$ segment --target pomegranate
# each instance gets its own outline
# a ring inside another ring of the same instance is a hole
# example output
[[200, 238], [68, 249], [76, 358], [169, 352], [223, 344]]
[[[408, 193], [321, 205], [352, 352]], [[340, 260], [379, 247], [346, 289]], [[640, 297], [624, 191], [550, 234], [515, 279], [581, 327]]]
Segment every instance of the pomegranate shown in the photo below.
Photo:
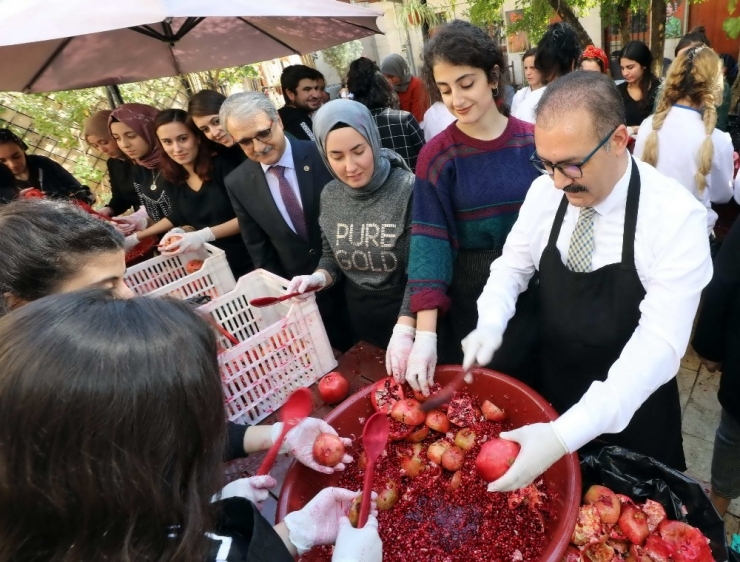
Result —
[[374, 386], [370, 394], [371, 402], [375, 410], [390, 414], [392, 408], [395, 402], [404, 398], [404, 393], [402, 387], [391, 377], [386, 377], [377, 382]]
[[318, 386], [319, 393], [323, 401], [327, 404], [335, 404], [340, 402], [346, 398], [349, 392], [349, 383], [340, 373], [334, 372], [330, 372], [319, 381]]
[[185, 269], [187, 274], [191, 274], [197, 272], [202, 268], [203, 264], [203, 260], [194, 259], [189, 261], [185, 265]]
[[697, 529], [685, 523], [677, 521], [663, 521], [658, 527], [658, 533], [665, 543], [672, 549], [675, 562], [711, 562], [714, 560], [706, 537]]
[[424, 412], [421, 408], [421, 404], [416, 400], [412, 398], [399, 400], [393, 405], [390, 414], [391, 418], [399, 422], [412, 426], [416, 426], [424, 423], [426, 416]]
[[474, 447], [476, 443], [476, 432], [469, 428], [461, 428], [456, 434], [454, 439], [454, 443], [464, 451], [468, 451]]
[[491, 482], [496, 480], [503, 476], [509, 468], [514, 462], [520, 450], [520, 444], [500, 438], [496, 438], [484, 443], [476, 460], [476, 467], [484, 480]]
[[482, 414], [486, 420], [494, 422], [500, 422], [506, 419], [507, 416], [504, 410], [500, 408], [487, 399], [481, 404], [481, 408]]
[[362, 497], [362, 494], [359, 494], [352, 502], [348, 514], [348, 518], [350, 523], [353, 527], [357, 527], [359, 516]]
[[441, 457], [441, 463], [442, 467], [449, 471], [454, 472], [460, 470], [463, 465], [465, 457], [464, 451], [459, 447], [455, 445], [450, 445], [443, 453]]
[[673, 548], [657, 534], [652, 534], [647, 539], [643, 548], [637, 547], [633, 548], [636, 559], [642, 561], [642, 559], [637, 556], [647, 557], [650, 562], [672, 562]]
[[598, 485], [593, 485], [588, 490], [584, 496], [584, 503], [594, 505], [599, 513], [602, 523], [613, 524], [618, 522], [621, 511], [621, 504], [615, 493], [607, 487]]
[[451, 492], [457, 489], [460, 485], [462, 481], [462, 476], [461, 471], [458, 471], [453, 474], [446, 488], [446, 492]]
[[635, 506], [626, 505], [622, 507], [618, 522], [619, 527], [625, 537], [633, 544], [642, 545], [648, 537], [649, 533], [647, 518], [643, 512]]
[[435, 431], [442, 433], [447, 433], [450, 429], [450, 423], [446, 415], [442, 412], [438, 410], [430, 410], [426, 416], [425, 422], [426, 426]]
[[422, 445], [417, 443], [412, 446], [410, 455], [403, 455], [400, 462], [401, 467], [406, 475], [413, 478], [417, 476], [426, 468], [426, 464], [421, 456], [423, 450]]
[[583, 560], [590, 562], [612, 562], [615, 558], [615, 551], [609, 544], [603, 543], [594, 543], [585, 547], [582, 552]]
[[389, 440], [394, 441], [400, 441], [405, 439], [416, 429], [412, 426], [402, 423], [390, 418], [389, 421]]
[[417, 443], [422, 441], [428, 437], [430, 429], [425, 425], [414, 429], [410, 435], [405, 439], [408, 441], [413, 443]]
[[572, 546], [568, 546], [566, 550], [561, 559], [561, 562], [581, 562], [581, 554], [577, 549]]
[[313, 456], [316, 462], [324, 466], [333, 467], [340, 463], [345, 454], [345, 447], [339, 437], [330, 433], [322, 433], [315, 440], [313, 446]]
[[466, 427], [473, 424], [476, 418], [472, 400], [470, 396], [457, 394], [452, 398], [448, 406], [447, 417], [451, 423], [459, 427]]
[[439, 465], [442, 461], [442, 455], [448, 448], [452, 446], [451, 443], [445, 440], [440, 440], [433, 443], [428, 447], [427, 452], [427, 457], [430, 461], [435, 463]]
[[378, 510], [383, 511], [391, 509], [397, 502], [399, 498], [398, 489], [398, 484], [394, 479], [389, 479], [378, 493], [378, 496], [376, 500], [376, 505]]
[[647, 517], [648, 528], [651, 533], [657, 529], [661, 522], [667, 519], [667, 515], [664, 508], [660, 503], [650, 499], [649, 499], [639, 508], [645, 513]]
[[572, 543], [579, 546], [595, 542], [599, 542], [602, 538], [604, 534], [603, 529], [603, 525], [601, 521], [596, 507], [592, 505], [585, 505], [580, 508], [577, 521], [573, 533], [571, 540]]

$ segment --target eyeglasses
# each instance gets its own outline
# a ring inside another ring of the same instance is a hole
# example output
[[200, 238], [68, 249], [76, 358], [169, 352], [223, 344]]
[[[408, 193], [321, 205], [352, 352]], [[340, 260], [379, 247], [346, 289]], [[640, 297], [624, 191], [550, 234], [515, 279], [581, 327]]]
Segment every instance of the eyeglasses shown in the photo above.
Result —
[[614, 127], [606, 136], [580, 163], [552, 163], [541, 159], [536, 152], [528, 159], [540, 173], [546, 174], [552, 177], [556, 168], [565, 176], [571, 179], [578, 179], [583, 177], [582, 168], [611, 137], [618, 127]]
[[237, 141], [239, 145], [247, 147], [253, 144], [254, 139], [264, 143], [268, 142], [272, 137], [272, 129], [275, 123], [274, 120], [269, 128], [257, 132], [257, 134], [253, 137], [246, 137], [241, 139]]

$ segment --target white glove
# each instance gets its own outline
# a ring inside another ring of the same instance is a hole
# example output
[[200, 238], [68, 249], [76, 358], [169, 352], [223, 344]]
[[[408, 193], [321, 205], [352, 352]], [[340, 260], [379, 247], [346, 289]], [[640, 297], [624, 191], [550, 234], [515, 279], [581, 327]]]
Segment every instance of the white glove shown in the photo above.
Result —
[[[353, 457], [346, 453], [341, 462], [334, 467], [329, 467], [318, 464], [313, 457], [313, 446], [316, 439], [321, 433], [328, 433], [338, 436], [336, 430], [323, 420], [317, 418], [307, 417], [287, 433], [279, 450], [280, 454], [289, 454], [306, 466], [316, 471], [328, 474], [345, 469], [345, 465], [353, 461]], [[273, 443], [278, 439], [283, 425], [282, 421], [272, 425], [271, 436]], [[351, 446], [352, 440], [347, 438], [340, 438], [346, 447]]]
[[141, 205], [139, 209], [130, 215], [114, 217], [114, 227], [125, 235], [141, 231], [147, 228], [148, 222], [148, 215], [145, 206]]
[[[192, 252], [198, 250], [206, 243], [216, 239], [210, 228], [205, 228], [198, 231], [192, 232], [173, 232], [175, 229], [170, 230], [165, 236], [160, 244], [161, 253], [164, 255], [173, 255], [185, 252]], [[171, 242], [167, 241], [173, 233], [182, 237], [179, 240]]]
[[482, 366], [488, 365], [491, 361], [495, 352], [499, 349], [502, 343], [502, 332], [497, 326], [485, 325], [479, 325], [476, 329], [471, 332], [466, 338], [462, 340], [462, 347], [464, 352], [463, 369], [468, 370], [476, 363]]
[[568, 450], [553, 424], [549, 423], [537, 423], [521, 427], [511, 431], [501, 433], [500, 438], [520, 443], [521, 449], [514, 463], [502, 477], [488, 485], [488, 492], [505, 492], [520, 489], [530, 484], [563, 456], [568, 454]]
[[[315, 272], [310, 275], [301, 275], [292, 278], [287, 287], [286, 294], [295, 293], [305, 293], [306, 290], [313, 287], [318, 287], [318, 291], [327, 285], [327, 280], [323, 273]], [[296, 299], [303, 300], [309, 298], [310, 294], [297, 296]]]
[[339, 528], [339, 520], [347, 514], [353, 501], [360, 493], [340, 488], [330, 487], [322, 490], [302, 509], [288, 514], [284, 520], [289, 532], [289, 540], [297, 549], [300, 556], [315, 546], [336, 543]]
[[408, 363], [405, 376], [406, 380], [414, 390], [422, 392], [425, 396], [429, 396], [429, 387], [434, 381], [434, 375], [437, 359], [437, 333], [424, 331], [416, 331], [415, 339], [408, 359]]
[[385, 363], [388, 376], [393, 376], [396, 382], [402, 383], [407, 370], [407, 362], [413, 346], [416, 329], [410, 326], [401, 324], [396, 324], [393, 329], [392, 335], [387, 347]]
[[259, 504], [267, 499], [269, 495], [268, 490], [278, 485], [277, 481], [270, 475], [256, 476], [246, 478], [242, 478], [228, 484], [222, 489], [221, 493], [213, 497], [212, 501], [234, 497], [240, 497], [245, 498], [255, 504]]
[[130, 234], [124, 238], [124, 252], [128, 252], [138, 245], [140, 241], [135, 233]]
[[342, 517], [339, 522], [339, 530], [331, 562], [382, 562], [382, 542], [379, 535], [377, 518], [371, 514], [363, 528], [357, 529], [352, 526], [347, 517]]

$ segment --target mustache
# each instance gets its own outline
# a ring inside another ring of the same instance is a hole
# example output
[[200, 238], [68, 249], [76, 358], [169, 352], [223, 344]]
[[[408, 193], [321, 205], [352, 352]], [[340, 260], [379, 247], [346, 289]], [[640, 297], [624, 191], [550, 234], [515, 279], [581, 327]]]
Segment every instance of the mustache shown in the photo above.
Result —
[[576, 184], [572, 184], [563, 188], [563, 191], [567, 193], [581, 193], [586, 192], [589, 190], [587, 188], [581, 185]]
[[263, 156], [269, 154], [273, 149], [274, 151], [274, 147], [269, 145], [265, 147], [265, 149], [259, 152], [256, 152], [257, 155]]

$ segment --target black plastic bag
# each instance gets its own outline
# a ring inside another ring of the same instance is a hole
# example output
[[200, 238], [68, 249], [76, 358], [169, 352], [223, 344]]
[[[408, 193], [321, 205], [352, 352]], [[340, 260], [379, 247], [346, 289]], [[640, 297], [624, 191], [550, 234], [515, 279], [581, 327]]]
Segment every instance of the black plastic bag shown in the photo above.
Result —
[[649, 457], [615, 446], [590, 446], [579, 451], [584, 493], [592, 484], [600, 484], [608, 487], [616, 493], [627, 495], [638, 503], [651, 499], [662, 504], [669, 519], [685, 522], [699, 529], [710, 541], [711, 549], [716, 562], [726, 562], [730, 561], [728, 550], [723, 519], [716, 510], [701, 485], [688, 476]]

